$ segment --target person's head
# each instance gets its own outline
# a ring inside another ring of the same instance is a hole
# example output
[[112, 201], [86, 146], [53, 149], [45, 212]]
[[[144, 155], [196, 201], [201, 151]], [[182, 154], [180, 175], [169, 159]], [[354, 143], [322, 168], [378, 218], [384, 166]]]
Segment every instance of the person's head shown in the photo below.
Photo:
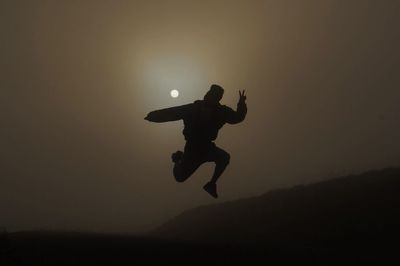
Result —
[[224, 91], [222, 87], [216, 84], [212, 84], [209, 90], [204, 97], [204, 101], [208, 102], [209, 103], [220, 103], [218, 102], [222, 99]]

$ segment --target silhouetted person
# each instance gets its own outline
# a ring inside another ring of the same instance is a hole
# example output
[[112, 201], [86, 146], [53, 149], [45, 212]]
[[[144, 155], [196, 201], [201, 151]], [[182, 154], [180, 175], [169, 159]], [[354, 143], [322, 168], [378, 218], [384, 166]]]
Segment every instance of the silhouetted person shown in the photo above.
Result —
[[229, 163], [230, 159], [230, 154], [218, 147], [213, 142], [217, 137], [219, 129], [226, 123], [235, 124], [243, 121], [246, 115], [247, 111], [245, 91], [239, 91], [239, 99], [236, 112], [229, 107], [219, 103], [223, 96], [224, 90], [220, 85], [213, 84], [202, 100], [198, 100], [190, 104], [158, 110], [149, 113], [144, 119], [153, 122], [161, 122], [174, 121], [183, 119], [184, 123], [183, 135], [185, 136], [186, 144], [184, 148], [184, 152], [178, 151], [172, 154], [172, 160], [174, 163], [173, 173], [177, 182], [183, 182], [193, 174], [199, 166], [206, 162], [213, 162], [216, 164], [212, 178], [203, 188], [214, 197], [218, 198], [216, 183], [219, 178]]

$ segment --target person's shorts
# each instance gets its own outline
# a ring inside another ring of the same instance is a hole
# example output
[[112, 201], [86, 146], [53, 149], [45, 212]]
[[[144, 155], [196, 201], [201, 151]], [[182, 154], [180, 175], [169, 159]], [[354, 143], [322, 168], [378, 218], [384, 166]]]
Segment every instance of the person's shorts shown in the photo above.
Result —
[[210, 162], [216, 162], [221, 158], [225, 158], [230, 155], [222, 149], [216, 146], [214, 142], [203, 142], [199, 143], [195, 142], [191, 142], [187, 141], [184, 150], [183, 158], [182, 159], [183, 163], [187, 162], [187, 161], [199, 163]]

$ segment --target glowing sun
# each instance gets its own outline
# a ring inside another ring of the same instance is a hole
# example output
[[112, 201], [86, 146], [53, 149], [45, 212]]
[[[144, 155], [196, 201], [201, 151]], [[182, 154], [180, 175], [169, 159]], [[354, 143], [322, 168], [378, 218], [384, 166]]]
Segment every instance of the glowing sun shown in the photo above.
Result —
[[174, 89], [175, 90], [171, 90], [170, 93], [171, 97], [176, 98], [179, 96], [179, 91]]

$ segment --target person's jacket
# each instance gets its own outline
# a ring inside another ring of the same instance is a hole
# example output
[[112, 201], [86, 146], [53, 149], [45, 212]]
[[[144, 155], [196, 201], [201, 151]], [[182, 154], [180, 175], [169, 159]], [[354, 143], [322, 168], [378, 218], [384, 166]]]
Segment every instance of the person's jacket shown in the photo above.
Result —
[[149, 113], [145, 119], [154, 122], [161, 122], [174, 121], [182, 119], [184, 122], [184, 126], [183, 133], [187, 141], [212, 141], [216, 139], [220, 128], [226, 123], [233, 124], [239, 123], [244, 120], [247, 112], [247, 107], [245, 101], [239, 101], [236, 111], [225, 105], [218, 104], [210, 104], [203, 100], [198, 100], [193, 103], [185, 105], [157, 110]]

